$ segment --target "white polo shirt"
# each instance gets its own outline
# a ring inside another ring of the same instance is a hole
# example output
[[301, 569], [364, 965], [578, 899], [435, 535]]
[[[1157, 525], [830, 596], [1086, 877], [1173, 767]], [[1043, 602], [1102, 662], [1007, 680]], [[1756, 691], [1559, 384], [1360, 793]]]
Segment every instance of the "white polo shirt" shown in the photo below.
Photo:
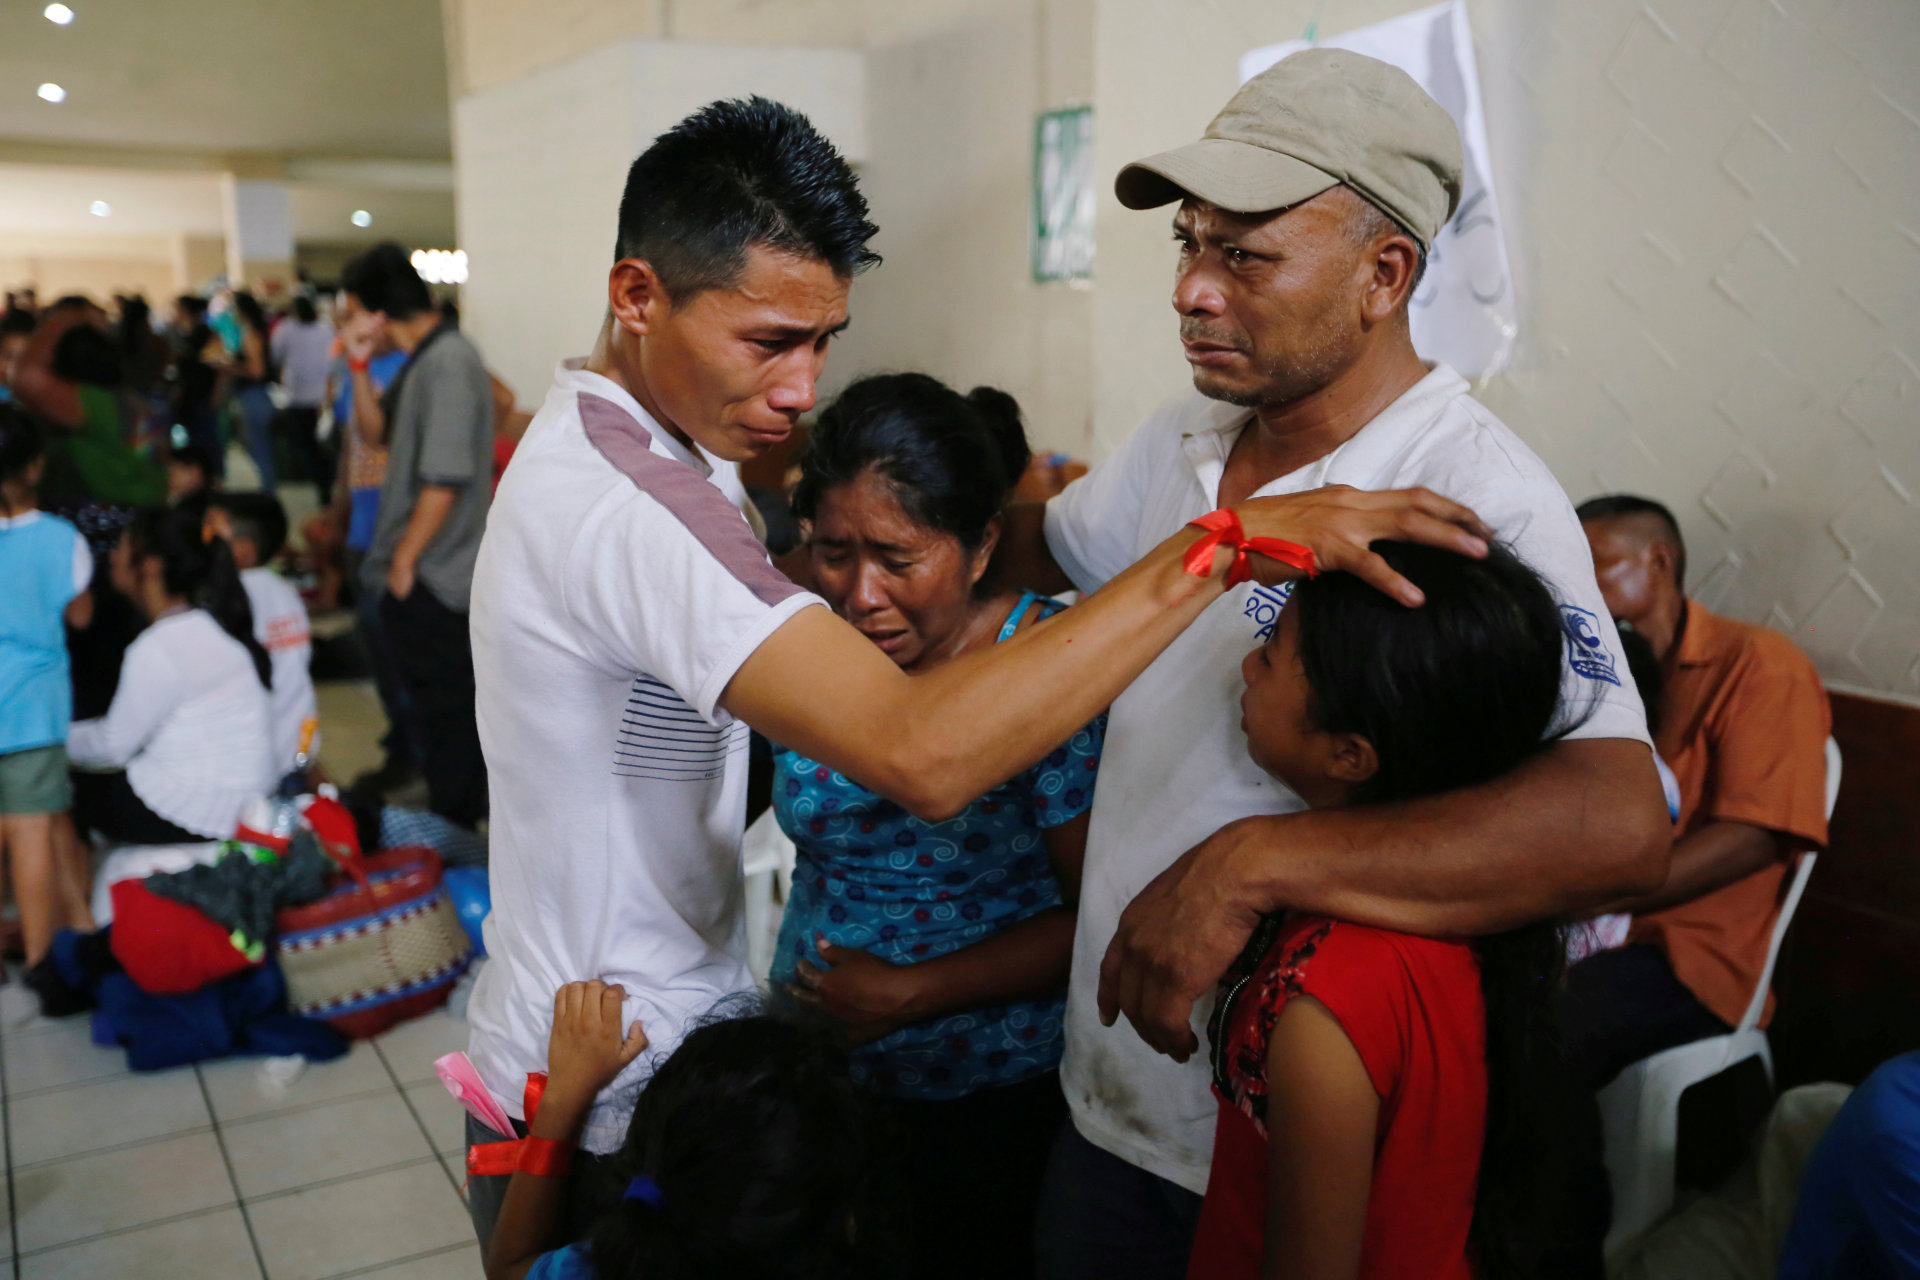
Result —
[[[1069, 992], [1063, 1083], [1078, 1129], [1091, 1142], [1197, 1194], [1206, 1188], [1216, 1110], [1205, 1051], [1180, 1065], [1148, 1048], [1123, 1017], [1112, 1029], [1100, 1026], [1096, 1007], [1099, 967], [1125, 907], [1150, 880], [1219, 827], [1245, 816], [1300, 811], [1305, 803], [1251, 761], [1239, 725], [1240, 663], [1247, 652], [1270, 636], [1286, 594], [1251, 583], [1233, 589], [1172, 644], [1114, 703], [1090, 831]], [[1287, 494], [1335, 484], [1378, 490], [1423, 486], [1472, 507], [1517, 554], [1546, 578], [1563, 604], [1570, 658], [1562, 697], [1570, 713], [1586, 717], [1571, 735], [1648, 741], [1644, 715], [1595, 580], [1588, 544], [1565, 494], [1546, 466], [1478, 401], [1458, 374], [1441, 364], [1332, 454], [1260, 488], [1256, 496]], [[1193, 519], [1215, 508], [1228, 453], [1252, 412], [1188, 392], [1154, 413], [1115, 454], [1048, 503], [1045, 528], [1051, 553], [1080, 589], [1094, 590]], [[1210, 1000], [1202, 1000], [1192, 1022], [1204, 1048]]]
[[510, 1114], [520, 1118], [526, 1074], [545, 1069], [554, 994], [566, 982], [598, 978], [627, 988], [626, 1019], [643, 1021], [650, 1047], [596, 1102], [582, 1139], [587, 1150], [605, 1154], [621, 1146], [640, 1080], [680, 1042], [689, 1025], [731, 995], [749, 990], [741, 857], [749, 729], [716, 705], [736, 670], [761, 642], [799, 610], [821, 602], [775, 571], [741, 513], [737, 471], [678, 444], [618, 384], [565, 363], [501, 481], [477, 558], [471, 608], [477, 720], [491, 787], [491, 913], [484, 928], [490, 957], [469, 1004], [470, 1055], [485, 1083]]

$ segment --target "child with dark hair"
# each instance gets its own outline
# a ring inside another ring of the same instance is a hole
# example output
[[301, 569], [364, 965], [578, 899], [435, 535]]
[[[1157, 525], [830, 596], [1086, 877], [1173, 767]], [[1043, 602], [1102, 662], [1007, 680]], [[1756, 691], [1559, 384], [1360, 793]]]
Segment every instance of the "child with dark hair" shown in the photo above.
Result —
[[[56, 855], [56, 824], [72, 802], [65, 745], [72, 699], [63, 621], [83, 626], [90, 612], [93, 560], [85, 540], [70, 522], [39, 510], [35, 489], [45, 463], [40, 433], [18, 407], [0, 403], [0, 584], [0, 728], [0, 848], [4, 848], [20, 913], [26, 960], [30, 967], [43, 957], [58, 926], [86, 922], [83, 896]], [[71, 911], [80, 903], [79, 920]]]
[[190, 443], [170, 449], [167, 460], [167, 503], [171, 505], [205, 494], [209, 491], [216, 472], [213, 463], [205, 449], [196, 444]]
[[565, 1166], [595, 1098], [648, 1044], [638, 1021], [622, 1034], [624, 989], [596, 981], [567, 984], [555, 996], [545, 1088], [487, 1249], [488, 1280], [839, 1280], [856, 1276], [871, 1228], [863, 1209], [871, 1193], [869, 1110], [848, 1080], [844, 1059], [817, 1030], [761, 1013], [712, 1023], [695, 1029], [656, 1070], [638, 1099], [623, 1147], [612, 1157], [624, 1194], [580, 1242], [552, 1248], [561, 1225]]
[[270, 791], [276, 778], [269, 729], [271, 660], [252, 632], [252, 613], [227, 541], [204, 536], [202, 512], [190, 506], [140, 511], [112, 556], [114, 585], [138, 603], [150, 623], [128, 647], [111, 705], [103, 717], [75, 722], [66, 738], [69, 757], [85, 772], [75, 775], [75, 820], [113, 840], [146, 845], [230, 838], [246, 802]]
[[297, 769], [300, 755], [313, 756], [318, 748], [305, 726], [317, 720], [317, 701], [311, 674], [311, 628], [307, 610], [298, 590], [271, 565], [286, 543], [288, 521], [280, 499], [268, 493], [217, 493], [208, 500], [205, 532], [228, 541], [251, 609], [253, 634], [272, 659], [272, 737], [276, 769], [283, 774]]
[[[1538, 1248], [1540, 1164], [1547, 1154], [1553, 1050], [1551, 999], [1564, 959], [1561, 929], [1551, 921], [1479, 940], [1418, 938], [1319, 916], [1274, 916], [1265, 921], [1222, 986], [1209, 1029], [1219, 1110], [1212, 1170], [1188, 1275], [1192, 1278], [1489, 1277], [1530, 1276]], [[1497, 546], [1483, 562], [1424, 547], [1382, 542], [1373, 548], [1426, 593], [1423, 607], [1408, 609], [1346, 574], [1330, 574], [1296, 587], [1271, 639], [1244, 659], [1243, 726], [1252, 759], [1315, 808], [1399, 802], [1492, 780], [1533, 755], [1553, 739], [1564, 637], [1555, 600], [1536, 572]]]

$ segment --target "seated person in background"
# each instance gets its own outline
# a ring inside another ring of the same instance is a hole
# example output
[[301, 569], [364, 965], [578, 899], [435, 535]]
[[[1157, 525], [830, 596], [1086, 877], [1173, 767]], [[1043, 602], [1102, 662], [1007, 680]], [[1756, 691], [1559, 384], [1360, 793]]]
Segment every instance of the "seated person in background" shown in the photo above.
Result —
[[1879, 1066], [1843, 1105], [1809, 1159], [1802, 1176], [1800, 1198], [1779, 1259], [1778, 1280], [1895, 1280], [1920, 1274], [1920, 1138], [1920, 1050], [1895, 1057]]
[[[1761, 979], [1788, 869], [1800, 851], [1823, 847], [1826, 839], [1824, 746], [1831, 726], [1827, 697], [1811, 661], [1780, 633], [1715, 615], [1684, 594], [1685, 547], [1676, 522], [1666, 507], [1642, 497], [1615, 495], [1591, 499], [1577, 509], [1594, 556], [1598, 582], [1610, 613], [1646, 640], [1661, 668], [1663, 687], [1654, 737], [1656, 749], [1678, 780], [1681, 805], [1666, 883], [1647, 895], [1607, 905], [1606, 911], [1633, 914], [1626, 945], [1591, 956], [1570, 969], [1560, 1023], [1571, 1068], [1585, 1090], [1598, 1090], [1628, 1065], [1662, 1050], [1727, 1031], [1739, 1022]], [[1605, 1203], [1596, 1112], [1580, 1128], [1578, 1167], [1587, 1181], [1578, 1203]], [[1606, 1222], [1598, 1216], [1577, 1233], [1587, 1269], [1596, 1266]]]
[[[1538, 1140], [1543, 1076], [1551, 1071], [1552, 994], [1564, 959], [1561, 930], [1551, 921], [1480, 939], [1428, 939], [1309, 914], [1269, 915], [1222, 983], [1209, 1030], [1219, 1110], [1210, 1176], [1188, 1272], [1189, 1280], [1269, 1280], [1420, 1277], [1435, 1280], [1531, 1275], [1540, 1229], [1533, 1201], [1546, 1151]], [[1491, 781], [1547, 748], [1556, 737], [1564, 638], [1558, 605], [1538, 574], [1500, 547], [1480, 562], [1430, 548], [1380, 541], [1373, 548], [1426, 594], [1424, 606], [1409, 610], [1347, 574], [1329, 574], [1297, 586], [1270, 639], [1243, 660], [1242, 725], [1250, 757], [1315, 809], [1400, 802]]]
[[[1066, 1110], [1058, 1079], [1077, 892], [1104, 726], [1102, 715], [1041, 761], [942, 822], [926, 822], [834, 770], [791, 751], [776, 755], [773, 784], [775, 814], [799, 853], [771, 976], [839, 1022], [854, 1043], [854, 1080], [889, 1100], [910, 1237], [930, 1241], [956, 1219], [969, 1222], [967, 1247], [929, 1248], [915, 1263], [918, 1276], [1032, 1275], [1032, 1215], [1051, 1140]], [[794, 511], [807, 526], [811, 577], [818, 594], [903, 669], [917, 673], [998, 642], [1062, 607], [1033, 593], [980, 587], [1002, 526], [1002, 504], [1026, 468], [1029, 452], [1016, 403], [989, 387], [964, 396], [926, 375], [909, 373], [869, 377], [853, 384], [821, 414], [803, 458]]]
[[213, 466], [204, 449], [195, 444], [190, 443], [170, 449], [167, 461], [167, 489], [166, 500], [169, 505], [176, 505], [188, 499], [201, 496], [213, 488]]
[[277, 778], [270, 729], [270, 657], [253, 634], [251, 610], [231, 550], [223, 539], [205, 539], [199, 510], [172, 508], [141, 511], [112, 555], [114, 586], [134, 598], [150, 622], [127, 649], [115, 695], [105, 716], [72, 724], [66, 751], [79, 772], [74, 777], [76, 823], [113, 841], [134, 844], [167, 844], [230, 838], [246, 802], [271, 790]]
[[303, 744], [306, 723], [317, 719], [317, 704], [311, 673], [312, 650], [309, 617], [297, 588], [270, 566], [286, 542], [287, 518], [279, 498], [267, 493], [223, 493], [214, 495], [207, 505], [204, 530], [210, 536], [226, 540], [231, 549], [252, 614], [253, 635], [267, 651], [272, 662], [271, 735], [276, 770], [283, 775], [299, 768], [298, 756], [317, 754], [317, 739]]
[[563, 1167], [550, 1174], [513, 1173], [485, 1258], [487, 1280], [631, 1280], [667, 1276], [682, 1280], [737, 1280], [742, 1277], [844, 1280], [875, 1273], [858, 1265], [876, 1232], [865, 1206], [881, 1189], [872, 1171], [872, 1116], [848, 1080], [845, 1061], [819, 1033], [764, 1014], [711, 1022], [693, 1031], [654, 1074], [641, 1094], [615, 1162], [625, 1193], [585, 1234], [563, 1222], [564, 1160], [578, 1139], [594, 1099], [648, 1043], [638, 1021], [621, 1035], [623, 988], [595, 981], [568, 983], [555, 996], [545, 1092], [529, 1132], [536, 1141], [559, 1145]]
[[1628, 947], [1573, 971], [1570, 1007], [1605, 1019], [1570, 1027], [1575, 1044], [1594, 1049], [1602, 1083], [1622, 1067], [1662, 1048], [1725, 1031], [1738, 1022], [1759, 983], [1788, 866], [1799, 851], [1822, 847], [1826, 840], [1824, 747], [1831, 723], [1827, 697], [1811, 661], [1780, 633], [1717, 616], [1684, 595], [1685, 548], [1676, 523], [1665, 507], [1642, 498], [1609, 495], [1578, 507], [1608, 610], [1646, 639], [1664, 675], [1655, 747], [1677, 777], [1681, 795], [1678, 834], [1666, 883], [1650, 894], [1610, 906], [1636, 916]]

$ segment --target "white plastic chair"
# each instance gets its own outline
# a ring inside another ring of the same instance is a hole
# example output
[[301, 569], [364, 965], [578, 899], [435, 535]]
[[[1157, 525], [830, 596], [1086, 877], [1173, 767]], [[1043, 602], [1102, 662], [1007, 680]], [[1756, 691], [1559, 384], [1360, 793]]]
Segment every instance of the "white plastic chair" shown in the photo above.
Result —
[[746, 830], [742, 847], [742, 869], [745, 880], [749, 967], [755, 981], [765, 983], [773, 958], [773, 948], [780, 926], [784, 903], [789, 898], [797, 850], [778, 824], [770, 807]]
[[[1757, 1025], [1767, 1000], [1778, 955], [1817, 858], [1811, 851], [1801, 854], [1774, 925], [1766, 963], [1753, 996], [1737, 1028], [1730, 1034], [1710, 1037], [1662, 1051], [1629, 1066], [1597, 1095], [1602, 1116], [1606, 1163], [1613, 1200], [1611, 1225], [1604, 1248], [1609, 1265], [1672, 1209], [1675, 1192], [1674, 1175], [1680, 1098], [1687, 1089], [1751, 1058], [1759, 1058], [1771, 1084], [1774, 1075], [1769, 1042]], [[1841, 778], [1841, 755], [1832, 738], [1826, 742], [1826, 810], [1831, 817]]]

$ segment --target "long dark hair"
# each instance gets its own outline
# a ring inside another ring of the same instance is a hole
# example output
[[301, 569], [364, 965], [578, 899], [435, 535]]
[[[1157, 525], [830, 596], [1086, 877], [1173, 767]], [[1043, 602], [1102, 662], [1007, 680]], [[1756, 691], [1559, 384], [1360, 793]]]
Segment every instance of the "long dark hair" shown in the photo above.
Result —
[[271, 664], [267, 653], [253, 633], [253, 615], [230, 547], [224, 539], [203, 537], [203, 506], [185, 502], [178, 507], [145, 509], [137, 512], [127, 532], [136, 560], [150, 555], [161, 560], [164, 585], [170, 594], [181, 596], [211, 615], [223, 630], [246, 647], [262, 686], [271, 689]]
[[868, 376], [851, 384], [821, 413], [800, 461], [801, 478], [793, 497], [795, 515], [812, 520], [825, 493], [873, 469], [888, 481], [906, 514], [918, 523], [952, 535], [970, 552], [979, 548], [1031, 457], [1017, 402], [1007, 392], [980, 386], [964, 396], [933, 377], [915, 372]]
[[255, 333], [263, 342], [268, 338], [270, 327], [269, 321], [263, 306], [254, 295], [247, 291], [239, 290], [232, 295], [236, 313], [241, 321]]
[[[1297, 615], [1300, 659], [1310, 688], [1308, 714], [1320, 730], [1366, 736], [1379, 758], [1379, 770], [1354, 798], [1362, 803], [1404, 800], [1492, 780], [1541, 750], [1555, 735], [1565, 639], [1557, 603], [1539, 575], [1508, 551], [1496, 546], [1484, 562], [1417, 545], [1376, 542], [1373, 549], [1425, 592], [1426, 605], [1408, 610], [1349, 574], [1329, 574], [1296, 587], [1289, 608]], [[1551, 1156], [1552, 1077], [1560, 1068], [1552, 1006], [1566, 960], [1561, 923], [1552, 920], [1475, 941], [1485, 1008], [1488, 1105], [1471, 1236], [1481, 1276], [1496, 1280], [1528, 1276], [1547, 1241], [1541, 1237], [1552, 1180], [1541, 1165]]]
[[861, 1274], [870, 1224], [866, 1211], [876, 1150], [871, 1105], [850, 1083], [846, 1061], [825, 1029], [785, 1016], [757, 1013], [699, 1026], [661, 1065], [641, 1091], [618, 1162], [620, 1176], [649, 1178], [658, 1190], [658, 1204], [630, 1197], [603, 1216], [587, 1237], [595, 1269], [604, 1280], [734, 1280], [836, 1280]]
[[39, 430], [29, 416], [15, 405], [0, 402], [0, 516], [12, 516], [12, 512], [3, 491], [5, 485], [22, 479], [44, 452], [44, 445]]

